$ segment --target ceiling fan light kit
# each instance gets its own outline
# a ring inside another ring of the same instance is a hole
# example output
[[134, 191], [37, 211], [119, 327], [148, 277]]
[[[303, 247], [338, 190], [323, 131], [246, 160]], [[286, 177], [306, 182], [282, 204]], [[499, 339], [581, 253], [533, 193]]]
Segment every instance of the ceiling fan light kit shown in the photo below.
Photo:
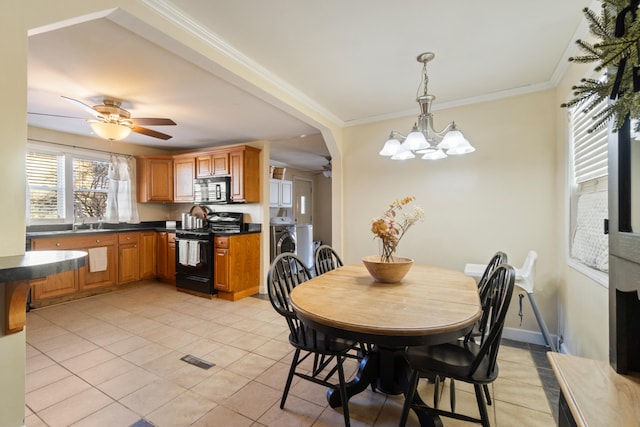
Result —
[[97, 121], [90, 121], [90, 125], [95, 134], [102, 138], [113, 141], [116, 141], [124, 139], [130, 134], [132, 129], [129, 127], [116, 123]]
[[[405, 136], [397, 131], [392, 131], [379, 154], [383, 156], [387, 156], [394, 160], [404, 160], [415, 158], [417, 154], [422, 154], [421, 158], [427, 160], [435, 160], [445, 158], [451, 155], [464, 155], [476, 150], [458, 129], [453, 121], [446, 125], [444, 129], [440, 131], [435, 130], [433, 126], [433, 116], [431, 109], [435, 96], [428, 93], [427, 84], [428, 86], [427, 63], [436, 57], [431, 51], [418, 55], [417, 61], [423, 64], [421, 81], [418, 87], [416, 100], [419, 104], [421, 113], [409, 134]], [[422, 87], [422, 94], [419, 93]]]

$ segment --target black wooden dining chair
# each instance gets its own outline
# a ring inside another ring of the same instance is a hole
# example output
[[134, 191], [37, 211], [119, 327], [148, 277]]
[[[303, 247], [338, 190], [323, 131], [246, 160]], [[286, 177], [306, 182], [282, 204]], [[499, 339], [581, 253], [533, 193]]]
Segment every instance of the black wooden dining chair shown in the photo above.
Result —
[[[315, 252], [315, 267], [316, 275], [324, 274], [335, 269], [343, 266], [343, 263], [340, 257], [332, 247], [328, 245], [320, 245]], [[357, 344], [357, 350], [360, 357], [363, 357], [366, 352], [371, 351], [372, 347], [371, 344], [362, 342]], [[375, 384], [371, 383], [371, 387], [375, 392]]]
[[315, 254], [315, 270], [317, 275], [323, 274], [327, 272], [343, 266], [343, 263], [341, 259], [332, 247], [328, 245], [321, 245], [316, 249]]
[[[486, 427], [490, 425], [482, 386], [492, 383], [498, 376], [497, 356], [505, 320], [513, 292], [515, 280], [515, 270], [507, 264], [502, 264], [493, 271], [481, 293], [480, 297], [483, 310], [481, 330], [484, 331], [477, 342], [470, 337], [441, 345], [408, 347], [405, 356], [412, 371], [399, 426], [405, 426], [410, 409], [424, 410], [435, 414], [481, 424]], [[438, 376], [473, 384], [479, 411], [480, 419], [458, 413], [429, 407], [421, 403], [419, 399], [415, 399], [419, 378]]]
[[[295, 351], [279, 407], [283, 410], [294, 375], [317, 384], [336, 389], [340, 393], [345, 425], [350, 426], [348, 406], [348, 400], [343, 363], [347, 357], [352, 357], [348, 352], [356, 347], [356, 343], [326, 335], [307, 326], [299, 320], [291, 305], [290, 294], [295, 287], [311, 278], [311, 273], [300, 258], [292, 253], [282, 253], [275, 258], [271, 265], [267, 279], [268, 293], [271, 303], [277, 312], [285, 318], [290, 331], [289, 340]], [[311, 373], [306, 369], [297, 370], [298, 366], [310, 356], [314, 357]], [[338, 377], [338, 383], [331, 379], [337, 371]]]
[[[493, 272], [499, 265], [508, 263], [508, 255], [500, 250], [494, 254], [485, 268], [483, 274], [478, 282], [478, 291], [481, 296]], [[473, 330], [463, 338], [467, 340], [475, 339], [481, 336], [484, 332], [481, 328], [486, 323], [484, 317], [488, 314], [483, 311], [483, 316], [474, 326]], [[437, 409], [439, 405], [440, 393], [440, 388], [444, 381], [444, 378], [436, 377], [434, 384], [434, 405]], [[455, 412], [456, 401], [455, 396], [455, 380], [451, 377], [450, 384], [450, 403], [451, 409]], [[486, 400], [488, 405], [492, 404], [490, 392], [488, 386], [486, 383], [483, 387]]]

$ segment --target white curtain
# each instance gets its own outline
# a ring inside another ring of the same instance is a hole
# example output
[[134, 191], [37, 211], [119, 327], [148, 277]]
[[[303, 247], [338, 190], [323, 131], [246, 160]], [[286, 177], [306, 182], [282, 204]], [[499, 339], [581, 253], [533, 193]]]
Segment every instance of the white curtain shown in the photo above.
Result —
[[140, 223], [135, 192], [135, 172], [133, 158], [112, 154], [111, 156], [108, 176], [109, 178], [109, 186], [106, 211], [106, 221], [110, 223]]

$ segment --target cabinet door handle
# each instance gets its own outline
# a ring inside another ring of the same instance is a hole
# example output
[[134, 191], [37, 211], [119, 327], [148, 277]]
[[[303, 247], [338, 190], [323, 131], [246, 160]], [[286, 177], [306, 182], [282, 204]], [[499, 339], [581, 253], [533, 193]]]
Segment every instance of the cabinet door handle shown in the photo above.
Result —
[[96, 239], [96, 243], [100, 243], [100, 240], [98, 239]]
[[59, 243], [58, 241], [56, 244], [57, 247], [60, 247], [61, 245], [60, 241]]

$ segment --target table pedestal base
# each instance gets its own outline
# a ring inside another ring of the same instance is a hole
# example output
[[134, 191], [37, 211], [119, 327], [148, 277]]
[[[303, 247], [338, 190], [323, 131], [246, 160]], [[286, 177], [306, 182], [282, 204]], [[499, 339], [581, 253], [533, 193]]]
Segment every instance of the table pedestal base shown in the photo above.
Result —
[[[375, 346], [372, 351], [367, 352], [362, 359], [355, 377], [346, 386], [348, 399], [364, 390], [371, 384], [373, 390], [392, 395], [405, 394], [408, 389], [408, 380], [410, 376], [410, 369], [404, 357], [404, 348], [394, 348]], [[442, 422], [437, 414], [430, 414], [425, 411], [416, 411], [421, 427], [443, 427]], [[340, 391], [336, 389], [330, 389], [327, 393], [327, 399], [331, 408], [337, 408], [341, 406], [341, 400]], [[415, 402], [424, 405], [417, 392], [414, 397]]]

